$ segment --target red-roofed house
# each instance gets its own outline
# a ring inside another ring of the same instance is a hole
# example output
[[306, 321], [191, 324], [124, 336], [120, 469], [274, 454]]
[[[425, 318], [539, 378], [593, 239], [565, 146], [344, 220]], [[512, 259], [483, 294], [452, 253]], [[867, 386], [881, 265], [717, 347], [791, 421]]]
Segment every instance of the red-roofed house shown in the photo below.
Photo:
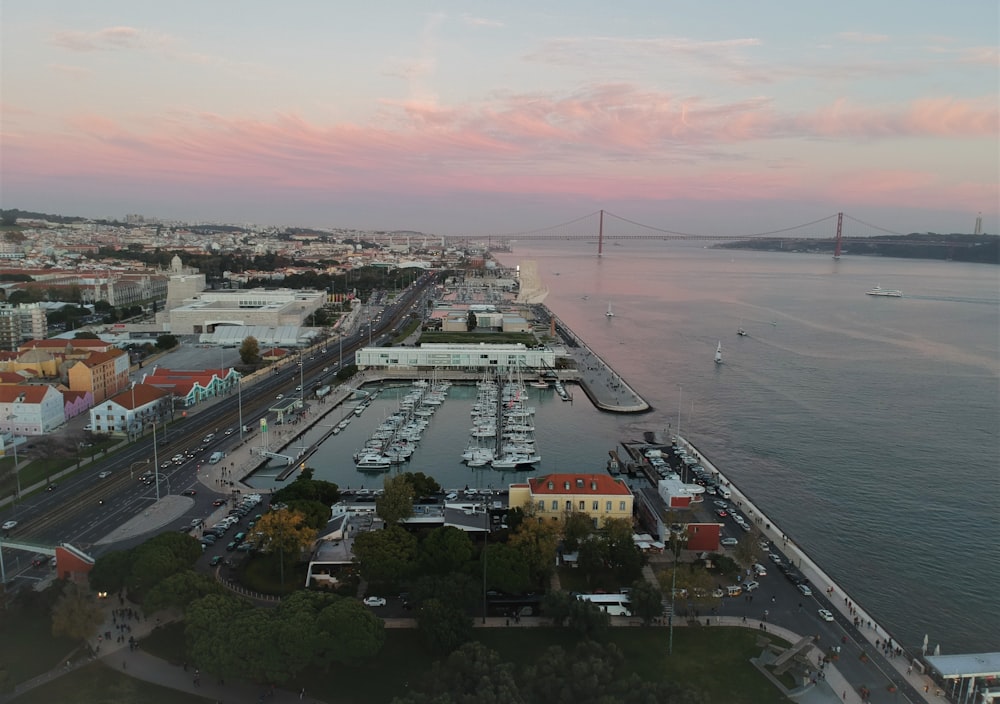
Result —
[[0, 431], [21, 435], [44, 435], [65, 423], [65, 418], [62, 394], [53, 387], [46, 385], [32, 385], [6, 386], [0, 385]]
[[173, 370], [157, 367], [143, 378], [143, 383], [168, 391], [183, 407], [191, 407], [206, 398], [217, 396], [233, 389], [241, 375], [235, 369], [199, 370]]
[[586, 513], [591, 517], [596, 527], [601, 527], [608, 519], [632, 519], [633, 503], [633, 494], [623, 480], [606, 474], [570, 474], [566, 473], [529, 478], [526, 483], [511, 484], [509, 488], [509, 504], [511, 508], [520, 507], [528, 514], [536, 517], [540, 522], [547, 519], [559, 521], [571, 513]]
[[95, 404], [99, 404], [109, 397], [128, 386], [130, 362], [128, 354], [121, 350], [113, 348], [105, 352], [100, 351], [92, 352], [84, 359], [78, 361], [67, 369], [70, 390], [92, 391]]
[[144, 424], [161, 420], [169, 416], [172, 409], [172, 395], [169, 391], [146, 384], [137, 384], [96, 405], [90, 411], [90, 419], [94, 432], [121, 434], [136, 433], [140, 432]]

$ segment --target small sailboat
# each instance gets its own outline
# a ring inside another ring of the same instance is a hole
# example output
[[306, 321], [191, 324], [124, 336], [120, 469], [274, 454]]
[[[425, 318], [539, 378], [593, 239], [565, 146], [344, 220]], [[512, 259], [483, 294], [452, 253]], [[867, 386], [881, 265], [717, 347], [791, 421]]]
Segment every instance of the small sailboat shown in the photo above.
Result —
[[716, 364], [722, 364], [722, 354], [721, 341], [719, 341], [717, 347], [715, 354], [714, 360]]
[[743, 326], [742, 318], [738, 329], [738, 335], [741, 336], [746, 336], [747, 334]]
[[611, 318], [609, 317], [614, 317], [614, 311], [613, 313], [611, 302], [608, 303], [608, 308], [606, 313], [606, 317]]

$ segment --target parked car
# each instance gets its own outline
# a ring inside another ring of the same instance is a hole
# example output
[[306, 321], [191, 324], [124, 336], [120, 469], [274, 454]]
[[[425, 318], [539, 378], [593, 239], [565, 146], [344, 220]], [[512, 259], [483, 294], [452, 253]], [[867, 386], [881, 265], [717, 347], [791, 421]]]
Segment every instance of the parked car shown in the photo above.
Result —
[[210, 562], [210, 566], [216, 566], [222, 562], [223, 558], [221, 555], [216, 555], [211, 558]]
[[380, 607], [385, 606], [387, 602], [385, 598], [372, 596], [364, 598], [364, 605], [372, 607]]
[[829, 610], [825, 609], [818, 609], [818, 615], [822, 620], [830, 622], [834, 621], [834, 616]]
[[747, 592], [753, 591], [759, 588], [760, 584], [756, 581], [748, 581], [743, 583], [743, 590]]
[[720, 544], [724, 546], [734, 546], [738, 545], [738, 539], [733, 537], [725, 537], [720, 540]]
[[195, 490], [189, 489], [188, 490], [182, 491], [180, 495], [185, 496], [191, 497], [196, 496], [197, 492]]
[[812, 596], [812, 592], [810, 587], [802, 583], [796, 585], [799, 591], [805, 596]]

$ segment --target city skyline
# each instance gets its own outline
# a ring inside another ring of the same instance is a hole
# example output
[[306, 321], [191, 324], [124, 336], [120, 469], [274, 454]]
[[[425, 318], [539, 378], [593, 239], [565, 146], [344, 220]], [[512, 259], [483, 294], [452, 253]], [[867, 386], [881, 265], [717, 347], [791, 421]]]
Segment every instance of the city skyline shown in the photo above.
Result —
[[168, 7], [124, 2], [9, 4], [3, 8], [2, 207], [98, 217], [133, 212], [164, 219], [414, 230], [443, 235], [505, 234], [554, 226], [603, 208], [646, 225], [700, 234], [736, 234], [791, 226], [842, 211], [894, 231], [972, 232], [979, 211], [985, 232], [996, 233], [999, 213], [997, 6], [976, 2], [955, 5], [845, 2], [834, 7], [780, 2], [751, 6], [730, 2], [687, 7], [653, 6], [634, 0], [613, 6], [589, 2], [538, 7], [526, 3], [388, 2], [345, 8], [337, 3], [177, 3]]

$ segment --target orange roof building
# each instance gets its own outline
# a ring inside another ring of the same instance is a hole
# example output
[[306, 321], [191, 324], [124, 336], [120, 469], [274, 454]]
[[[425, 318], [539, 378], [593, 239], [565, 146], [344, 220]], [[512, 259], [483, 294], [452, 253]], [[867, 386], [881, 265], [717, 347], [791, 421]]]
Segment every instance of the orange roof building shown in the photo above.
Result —
[[543, 521], [560, 521], [572, 513], [584, 513], [591, 517], [596, 527], [600, 528], [609, 519], [632, 519], [634, 497], [630, 489], [622, 479], [605, 474], [579, 474], [559, 473], [530, 478], [526, 483], [511, 484], [509, 488], [509, 504], [511, 508], [520, 507], [528, 515]]

